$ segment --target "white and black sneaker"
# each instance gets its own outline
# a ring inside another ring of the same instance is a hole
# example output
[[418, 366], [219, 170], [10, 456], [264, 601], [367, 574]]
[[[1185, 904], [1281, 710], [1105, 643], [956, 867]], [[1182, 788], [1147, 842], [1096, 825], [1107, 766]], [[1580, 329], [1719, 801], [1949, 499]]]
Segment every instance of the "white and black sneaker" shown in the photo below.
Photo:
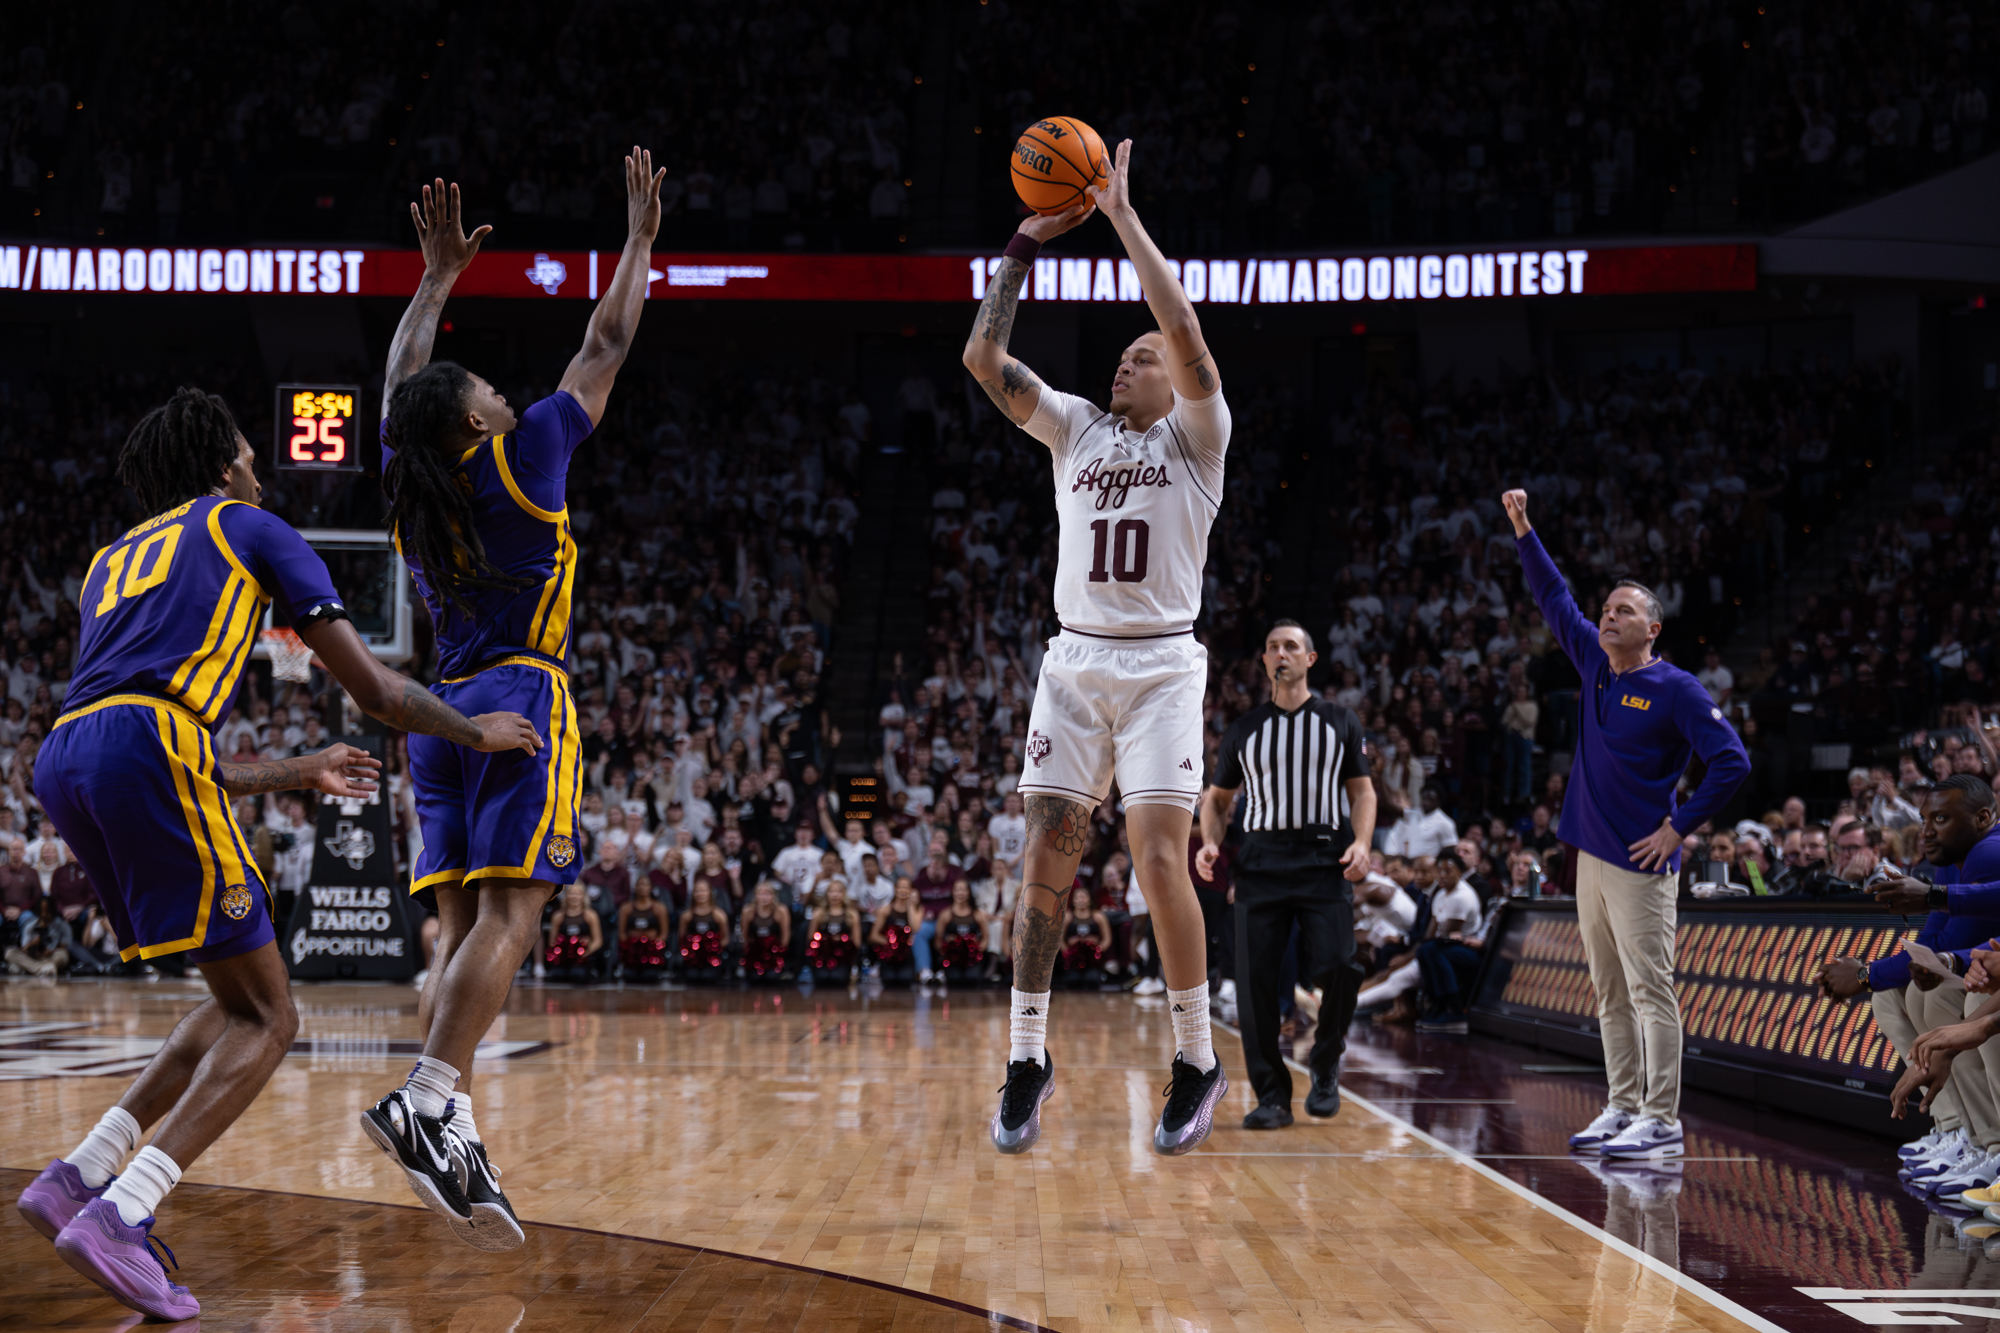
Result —
[[451, 1112], [437, 1118], [418, 1112], [411, 1103], [406, 1089], [399, 1088], [362, 1113], [361, 1124], [368, 1137], [401, 1166], [416, 1197], [457, 1228], [471, 1223], [471, 1210], [446, 1126]]
[[500, 1171], [489, 1162], [482, 1142], [468, 1139], [447, 1130], [447, 1140], [456, 1159], [470, 1214], [466, 1219], [448, 1218], [459, 1239], [476, 1249], [492, 1252], [511, 1250], [524, 1244], [525, 1234], [511, 1205], [499, 1187]]
[[1000, 1107], [990, 1123], [990, 1135], [997, 1150], [1004, 1154], [1023, 1154], [1038, 1140], [1041, 1131], [1040, 1108], [1054, 1090], [1053, 1060], [1045, 1048], [1043, 1063], [1025, 1059], [1009, 1062]]

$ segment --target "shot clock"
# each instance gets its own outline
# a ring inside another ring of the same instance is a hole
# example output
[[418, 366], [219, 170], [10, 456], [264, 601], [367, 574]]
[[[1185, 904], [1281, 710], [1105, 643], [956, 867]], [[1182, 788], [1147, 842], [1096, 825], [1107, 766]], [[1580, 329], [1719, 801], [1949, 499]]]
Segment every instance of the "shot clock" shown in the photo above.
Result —
[[361, 472], [356, 431], [363, 400], [360, 386], [292, 383], [278, 385], [275, 414], [278, 469], [324, 472]]

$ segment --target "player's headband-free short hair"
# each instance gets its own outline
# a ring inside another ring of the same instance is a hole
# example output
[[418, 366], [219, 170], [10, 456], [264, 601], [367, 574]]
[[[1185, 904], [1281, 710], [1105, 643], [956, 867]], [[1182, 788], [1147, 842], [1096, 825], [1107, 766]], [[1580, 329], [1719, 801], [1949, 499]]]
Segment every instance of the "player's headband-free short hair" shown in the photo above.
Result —
[[1647, 586], [1635, 580], [1629, 579], [1620, 579], [1614, 586], [1614, 591], [1618, 588], [1628, 588], [1638, 592], [1644, 601], [1649, 622], [1657, 624], [1663, 623], [1665, 616], [1664, 607], [1659, 597]]
[[1306, 652], [1316, 652], [1314, 641], [1309, 631], [1295, 619], [1287, 618], [1280, 618], [1272, 623], [1267, 633], [1267, 643], [1271, 633], [1281, 629], [1290, 628], [1298, 630], [1300, 636], [1303, 640]]
[[1934, 791], [1941, 793], [1955, 791], [1964, 793], [1963, 803], [1973, 811], [1995, 808], [1996, 798], [1993, 788], [1979, 775], [1967, 773], [1957, 773], [1944, 778], [1936, 784]]

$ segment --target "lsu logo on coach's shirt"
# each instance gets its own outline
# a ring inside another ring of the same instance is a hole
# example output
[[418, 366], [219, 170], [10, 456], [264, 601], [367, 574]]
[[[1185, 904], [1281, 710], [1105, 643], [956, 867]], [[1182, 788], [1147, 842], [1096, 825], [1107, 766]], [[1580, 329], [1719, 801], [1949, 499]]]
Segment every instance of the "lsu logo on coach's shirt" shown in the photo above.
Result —
[[1649, 710], [1652, 705], [1652, 701], [1646, 697], [1627, 694], [1620, 699], [1621, 706], [1631, 707], [1643, 711]]

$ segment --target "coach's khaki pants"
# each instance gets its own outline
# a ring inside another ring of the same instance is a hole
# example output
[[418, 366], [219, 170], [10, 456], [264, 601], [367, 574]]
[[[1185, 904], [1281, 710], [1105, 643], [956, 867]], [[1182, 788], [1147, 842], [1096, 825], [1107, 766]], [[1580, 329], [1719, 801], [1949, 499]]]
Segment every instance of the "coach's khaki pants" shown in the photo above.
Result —
[[[1871, 998], [1874, 1020], [1906, 1064], [1917, 1037], [1938, 1025], [1958, 1021], [1955, 1009], [1959, 996], [1955, 995], [1938, 1000], [1942, 988], [1926, 993], [1912, 983], [1904, 987], [1874, 992]], [[1952, 1132], [1964, 1127], [1970, 1135], [1978, 1132], [1959, 1096], [1959, 1089], [1985, 1072], [1981, 1066], [1968, 1066], [1961, 1075], [1959, 1063], [1968, 1057], [1962, 1054], [1954, 1064], [1953, 1072], [1933, 1100], [1930, 1114], [1938, 1128]]]
[[[2000, 1036], [1956, 1056], [1946, 1088], [1956, 1087], [1969, 1136], [1986, 1152], [2000, 1151]], [[1945, 1023], [1954, 1024], [1968, 1017], [1992, 997], [1984, 994], [1962, 992], [1942, 996], [1942, 986], [1930, 993]]]
[[1681, 1022], [1673, 981], [1678, 875], [1635, 872], [1579, 851], [1577, 855], [1576, 889], [1581, 937], [1597, 1000], [1600, 1033], [1608, 1077], [1610, 1106], [1670, 1124], [1677, 1122], [1681, 1083]]

